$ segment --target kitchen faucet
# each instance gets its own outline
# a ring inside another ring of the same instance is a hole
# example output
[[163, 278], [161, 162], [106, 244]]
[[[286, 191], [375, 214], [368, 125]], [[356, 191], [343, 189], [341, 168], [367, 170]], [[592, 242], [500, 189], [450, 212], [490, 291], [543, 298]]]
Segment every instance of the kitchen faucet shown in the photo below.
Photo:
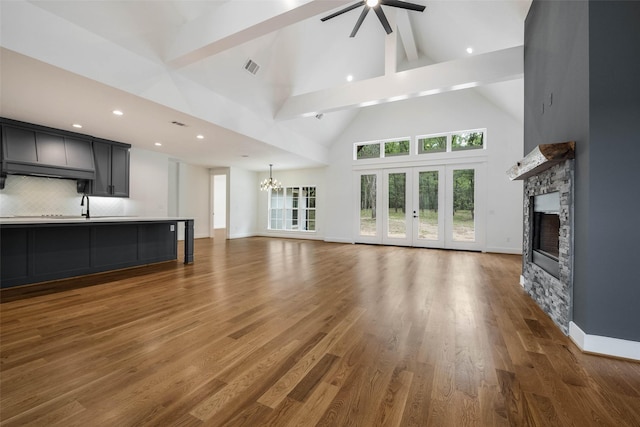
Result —
[[90, 219], [89, 198], [89, 196], [85, 194], [83, 194], [80, 206], [84, 206], [84, 201], [86, 196], [87, 204], [86, 209], [86, 213], [82, 213], [82, 208], [81, 211], [81, 216], [85, 216], [87, 218], [85, 219]]

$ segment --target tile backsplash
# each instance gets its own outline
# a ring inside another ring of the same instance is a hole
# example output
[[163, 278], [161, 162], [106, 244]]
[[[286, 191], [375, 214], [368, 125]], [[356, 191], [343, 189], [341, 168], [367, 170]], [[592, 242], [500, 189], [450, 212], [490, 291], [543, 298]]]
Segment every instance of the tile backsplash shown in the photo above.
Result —
[[[82, 195], [76, 192], [76, 180], [28, 176], [8, 175], [5, 184], [5, 188], [0, 191], [0, 216], [28, 216], [51, 215], [80, 215], [82, 207], [80, 205]], [[128, 199], [103, 197], [91, 197], [90, 204], [91, 216], [123, 216], [127, 210]]]

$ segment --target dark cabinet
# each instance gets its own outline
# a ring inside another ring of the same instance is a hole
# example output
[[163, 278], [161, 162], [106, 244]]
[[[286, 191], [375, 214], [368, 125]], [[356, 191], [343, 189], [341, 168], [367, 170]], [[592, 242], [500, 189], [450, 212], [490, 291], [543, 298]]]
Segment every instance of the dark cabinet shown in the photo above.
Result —
[[[0, 224], [0, 266], [0, 287], [3, 288], [53, 280], [173, 260], [177, 259], [177, 221], [161, 221], [99, 222], [87, 221], [68, 223], [50, 223]], [[185, 239], [185, 263], [187, 255]], [[191, 263], [194, 258], [191, 251]], [[193, 239], [190, 238], [192, 248]]]
[[1, 151], [0, 189], [4, 188], [4, 178], [8, 174], [30, 175], [74, 179], [78, 181], [77, 192], [97, 196], [120, 197], [129, 197], [129, 185], [130, 145], [77, 133], [61, 130], [0, 117], [1, 134], [2, 140], [0, 145]]
[[91, 186], [91, 190], [90, 194], [96, 196], [123, 197], [129, 197], [129, 165], [130, 161], [129, 152], [130, 145], [103, 140], [93, 140], [93, 150], [96, 173], [96, 177]]
[[5, 159], [17, 162], [34, 163], [38, 162], [35, 135], [34, 131], [6, 126], [3, 126], [3, 162]]
[[90, 138], [83, 135], [60, 131], [51, 128], [14, 121], [7, 119], [0, 119], [2, 127], [2, 175], [11, 174], [16, 174], [46, 176], [75, 179], [93, 179], [95, 175], [93, 158]]

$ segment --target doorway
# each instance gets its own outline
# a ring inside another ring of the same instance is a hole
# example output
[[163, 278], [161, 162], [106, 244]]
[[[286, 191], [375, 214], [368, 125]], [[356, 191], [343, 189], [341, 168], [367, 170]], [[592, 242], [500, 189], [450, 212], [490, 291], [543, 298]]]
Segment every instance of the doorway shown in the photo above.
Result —
[[212, 236], [214, 239], [214, 243], [223, 243], [227, 237], [227, 178], [226, 174], [216, 174], [211, 176], [212, 182], [211, 189], [212, 187]]
[[363, 171], [356, 172], [356, 186], [359, 190], [357, 200], [356, 243], [374, 243], [390, 245], [475, 250], [482, 250], [484, 246], [484, 193], [481, 189], [484, 181], [484, 164], [453, 164], [424, 167], [399, 168]]

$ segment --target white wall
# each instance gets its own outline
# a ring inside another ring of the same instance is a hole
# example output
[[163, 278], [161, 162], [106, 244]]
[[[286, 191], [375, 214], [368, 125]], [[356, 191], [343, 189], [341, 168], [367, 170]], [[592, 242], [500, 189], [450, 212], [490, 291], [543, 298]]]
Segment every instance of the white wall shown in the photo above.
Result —
[[374, 140], [480, 128], [487, 128], [487, 168], [486, 251], [521, 253], [522, 239], [522, 183], [508, 181], [505, 171], [523, 157], [523, 126], [473, 90], [462, 90], [364, 108], [346, 130], [339, 136], [330, 149], [330, 163], [326, 171], [326, 185], [329, 189], [325, 209], [325, 241], [353, 242], [354, 199], [357, 193], [353, 186], [353, 143]]
[[229, 239], [253, 236], [257, 234], [257, 212], [259, 184], [258, 176], [255, 172], [247, 171], [239, 168], [229, 167], [228, 184], [229, 191], [228, 198], [228, 206], [229, 218], [228, 216], [229, 230], [227, 231]]
[[[208, 169], [198, 166], [194, 166], [171, 159], [165, 154], [135, 148], [131, 148], [130, 177], [130, 198], [128, 199], [126, 215], [156, 217], [177, 216], [194, 218], [194, 236], [198, 238], [209, 237], [209, 207], [210, 203], [209, 174]], [[169, 202], [170, 187], [172, 192], [177, 192], [177, 205], [174, 210], [170, 209]], [[179, 226], [178, 238], [183, 240], [183, 225]]]
[[217, 174], [213, 175], [213, 212], [214, 210], [213, 225], [213, 229], [221, 229], [226, 228], [227, 194], [227, 176], [225, 172], [224, 174]]
[[[290, 237], [312, 239], [324, 239], [325, 225], [325, 214], [328, 197], [328, 192], [325, 185], [325, 172], [326, 168], [315, 168], [311, 169], [291, 170], [284, 171], [274, 170], [273, 177], [283, 184], [283, 186], [316, 186], [316, 231], [312, 232], [274, 231], [268, 230], [268, 192], [262, 191], [258, 191], [257, 227], [259, 235], [275, 237]], [[255, 186], [270, 175], [267, 171], [258, 175]]]
[[178, 168], [178, 217], [194, 218], [194, 238], [201, 238], [210, 237], [210, 228], [211, 230], [210, 216], [211, 194], [209, 169], [200, 166], [196, 166], [184, 163], [179, 163]]
[[169, 159], [167, 155], [155, 152], [133, 148], [130, 149], [130, 195], [126, 215], [136, 216], [163, 217], [168, 216], [168, 196], [169, 192], [168, 165]]

